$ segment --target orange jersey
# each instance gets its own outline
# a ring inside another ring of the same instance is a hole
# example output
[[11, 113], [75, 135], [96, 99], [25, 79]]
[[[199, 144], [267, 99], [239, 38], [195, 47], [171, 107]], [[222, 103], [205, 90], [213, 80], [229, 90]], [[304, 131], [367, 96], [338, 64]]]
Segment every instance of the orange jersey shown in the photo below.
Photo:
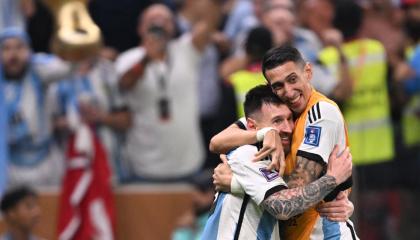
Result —
[[[343, 117], [337, 105], [331, 100], [313, 89], [310, 98], [306, 108], [298, 118], [296, 119], [291, 148], [291, 152], [286, 159], [286, 164], [285, 175], [290, 175], [295, 167], [298, 155], [318, 162], [322, 164], [327, 164], [329, 155], [337, 143], [340, 147], [340, 152], [343, 151], [348, 144], [347, 130], [345, 126]], [[315, 208], [311, 208], [305, 212], [286, 221], [285, 232], [285, 240], [297, 240], [318, 239], [322, 239], [327, 233], [320, 234], [317, 229], [322, 228], [322, 222]]]

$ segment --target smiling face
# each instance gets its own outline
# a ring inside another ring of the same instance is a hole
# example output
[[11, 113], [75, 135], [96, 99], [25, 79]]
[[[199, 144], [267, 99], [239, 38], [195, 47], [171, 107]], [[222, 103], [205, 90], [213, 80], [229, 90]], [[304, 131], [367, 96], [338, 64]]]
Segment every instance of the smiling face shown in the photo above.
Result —
[[311, 93], [311, 89], [310, 81], [312, 74], [311, 65], [307, 63], [303, 64], [296, 63], [292, 61], [289, 61], [285, 63], [277, 66], [271, 69], [266, 70], [265, 75], [267, 80], [270, 84], [274, 93], [283, 100], [292, 111], [296, 114], [301, 114], [305, 109], [310, 97]]
[[292, 133], [294, 129], [294, 123], [292, 113], [288, 107], [284, 104], [264, 103], [261, 107], [261, 109], [250, 116], [248, 120], [249, 127], [256, 129], [260, 129], [266, 127], [272, 127], [276, 129], [279, 133], [285, 154], [288, 154], [290, 151], [291, 142], [292, 138]]

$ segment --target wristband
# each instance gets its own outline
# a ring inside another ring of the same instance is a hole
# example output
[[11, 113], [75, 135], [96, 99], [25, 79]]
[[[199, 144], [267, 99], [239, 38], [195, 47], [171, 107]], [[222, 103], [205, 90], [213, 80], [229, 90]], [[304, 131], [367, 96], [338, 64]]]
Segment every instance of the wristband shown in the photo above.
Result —
[[258, 130], [256, 134], [257, 142], [259, 142], [263, 141], [266, 133], [271, 130], [275, 130], [278, 131], [274, 128], [270, 127], [265, 127], [267, 128], [263, 128], [259, 130]]

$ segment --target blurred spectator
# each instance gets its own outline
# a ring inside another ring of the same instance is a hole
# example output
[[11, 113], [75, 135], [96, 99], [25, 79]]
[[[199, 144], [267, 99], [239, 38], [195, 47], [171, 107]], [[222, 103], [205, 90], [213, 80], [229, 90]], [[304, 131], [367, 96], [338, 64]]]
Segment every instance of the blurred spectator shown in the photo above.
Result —
[[194, 187], [194, 190], [192, 196], [193, 208], [189, 210], [179, 217], [177, 223], [177, 227], [174, 232], [172, 236], [172, 240], [197, 240], [201, 239], [201, 235], [207, 221], [214, 198], [215, 193], [214, 188], [212, 181], [212, 170], [207, 170], [200, 173], [193, 177], [191, 181]]
[[250, 29], [259, 25], [259, 20], [261, 16], [261, 8], [262, 0], [232, 0], [232, 5], [230, 10], [228, 13], [226, 22], [224, 27], [223, 32], [230, 42], [231, 48], [232, 53], [237, 54], [243, 50], [245, 39]]
[[403, 68], [397, 76], [398, 80], [404, 82], [404, 88], [409, 100], [409, 102], [403, 113], [403, 137], [405, 145], [414, 153], [419, 153], [420, 147], [420, 137], [418, 133], [420, 130], [420, 1], [406, 1], [403, 6], [406, 18], [404, 23], [407, 35], [410, 41], [410, 47], [408, 53], [408, 60], [409, 68]]
[[127, 105], [120, 94], [118, 89], [116, 73], [112, 62], [97, 56], [93, 56], [78, 63], [78, 72], [73, 75], [70, 79], [56, 83], [50, 90], [49, 94], [54, 103], [55, 123], [56, 127], [61, 130], [74, 132], [79, 127], [78, 123], [85, 123], [94, 128], [100, 140], [106, 149], [108, 158], [114, 174], [117, 174], [121, 153], [124, 131], [130, 128], [131, 122], [131, 115]]
[[203, 147], [200, 136], [199, 123], [198, 76], [201, 57], [200, 53], [205, 49], [215, 28], [220, 10], [220, 2], [206, 0], [201, 7], [207, 10], [194, 25], [191, 34], [185, 34], [176, 39], [171, 40], [174, 33], [174, 19], [169, 9], [163, 5], [157, 4], [151, 6], [142, 13], [139, 24], [139, 32], [142, 38], [142, 45], [124, 52], [116, 61], [116, 68], [120, 78], [119, 85], [124, 94], [133, 113], [133, 126], [127, 137], [127, 141], [124, 158], [128, 163], [134, 179], [165, 181], [184, 179], [197, 171], [203, 163]]
[[402, 27], [403, 14], [394, 0], [369, 0], [364, 2], [363, 6], [365, 15], [360, 34], [365, 37], [378, 40], [384, 45], [387, 55], [387, 59], [391, 66], [391, 67], [395, 65], [396, 58], [398, 57], [401, 47], [404, 43], [403, 25]]
[[[202, 55], [198, 77], [198, 85], [200, 120], [201, 131], [205, 145], [206, 147], [210, 142], [210, 138], [215, 134], [216, 120], [218, 116], [221, 93], [220, 82], [218, 73], [219, 55], [218, 49], [215, 41], [211, 41], [206, 45]], [[176, 17], [177, 28], [180, 34], [191, 33], [193, 25], [195, 25], [205, 13], [207, 10], [203, 5], [209, 0], [178, 0], [179, 8]], [[206, 151], [206, 157], [205, 166], [213, 168], [216, 162], [211, 157], [209, 151]], [[213, 25], [218, 26], [219, 19], [215, 19], [217, 22]]]
[[[261, 4], [256, 8], [261, 10], [261, 15], [258, 23], [269, 29], [273, 37], [274, 46], [279, 46], [283, 44], [291, 44], [298, 48], [305, 58], [305, 59], [313, 64], [313, 70], [314, 74], [313, 81], [314, 85], [318, 90], [327, 95], [334, 91], [334, 89], [337, 84], [337, 79], [321, 65], [320, 66], [317, 60], [318, 52], [321, 50], [322, 46], [316, 35], [312, 31], [298, 27], [295, 15], [295, 9], [294, 2], [290, 0], [268, 0], [257, 3]], [[225, 80], [231, 74], [236, 71], [245, 68], [248, 63], [244, 55], [238, 55], [229, 58], [222, 63], [220, 67], [220, 74]]]
[[8, 125], [5, 135], [9, 150], [9, 184], [28, 184], [32, 186], [58, 184], [60, 180], [63, 166], [62, 155], [53, 141], [51, 120], [52, 118], [51, 109], [46, 98], [46, 93], [49, 83], [65, 78], [71, 71], [70, 65], [53, 56], [40, 54], [32, 54], [26, 33], [16, 28], [7, 28], [0, 33], [0, 42], [1, 64], [0, 80], [4, 86], [1, 90], [5, 97], [5, 113], [7, 117]]
[[232, 85], [234, 89], [236, 98], [237, 112], [237, 117], [243, 117], [244, 115], [243, 103], [245, 100], [245, 96], [248, 91], [254, 87], [258, 85], [264, 84], [266, 81], [262, 73], [261, 64], [262, 66], [262, 60], [265, 52], [269, 50], [273, 45], [271, 32], [267, 29], [263, 27], [256, 27], [250, 31], [245, 44], [246, 56], [248, 64], [246, 68], [237, 71], [230, 75], [226, 80], [227, 83]]
[[[354, 0], [338, 0], [336, 4], [336, 8], [334, 24], [342, 33], [344, 38], [344, 43], [341, 47], [348, 65], [353, 81], [353, 92], [349, 99], [343, 102], [342, 109], [344, 118], [348, 125], [349, 138], [353, 160], [356, 166], [358, 193], [357, 208], [360, 214], [359, 218], [360, 234], [362, 239], [386, 239], [385, 232], [387, 219], [381, 217], [388, 200], [381, 192], [371, 192], [371, 190], [378, 190], [388, 187], [395, 181], [396, 171], [392, 171], [390, 165], [395, 156], [394, 147], [394, 135], [391, 121], [390, 104], [387, 82], [387, 61], [384, 47], [379, 41], [360, 37], [360, 32], [363, 19], [363, 10]], [[333, 73], [340, 74], [339, 65], [341, 59], [337, 49], [332, 47], [323, 50], [320, 54], [320, 58]], [[389, 229], [390, 233], [396, 229]], [[365, 214], [369, 210], [369, 216]], [[375, 223], [375, 227], [371, 226]]]
[[334, 17], [334, 5], [332, 0], [299, 0], [297, 6], [297, 14], [299, 21], [299, 25], [304, 28], [312, 30], [317, 35], [320, 40], [323, 40], [323, 35], [324, 31], [332, 28], [333, 21]]
[[339, 64], [340, 74], [336, 75], [336, 77], [331, 77], [331, 73], [320, 62], [319, 64], [318, 56], [316, 56], [314, 72], [315, 76], [312, 81], [312, 85], [319, 91], [335, 101], [339, 104], [348, 99], [352, 94], [352, 80], [348, 68], [346, 58], [342, 50], [343, 38], [342, 33], [333, 26], [334, 14], [335, 16], [334, 2], [330, 0], [301, 0], [297, 2], [297, 13], [299, 18], [298, 20], [301, 27], [314, 32], [322, 43], [323, 47], [332, 47], [336, 48], [339, 54], [340, 61]]
[[0, 0], [0, 31], [1, 31], [8, 27], [15, 27], [19, 28], [23, 30], [26, 28], [26, 18], [32, 16], [35, 10], [35, 5], [33, 0]]
[[[354, 92], [350, 99], [344, 102], [343, 109], [344, 117], [348, 124], [349, 128], [349, 136], [352, 149], [353, 161], [359, 165], [366, 165], [384, 162], [392, 160], [394, 155], [394, 147], [389, 105], [389, 98], [386, 79], [387, 75], [386, 60], [385, 50], [380, 42], [370, 39], [360, 38], [359, 32], [363, 19], [363, 11], [359, 5], [349, 0], [340, 0], [337, 3], [335, 22], [336, 27], [343, 33], [345, 43], [343, 44], [342, 49], [348, 62], [354, 83]], [[323, 50], [320, 54], [320, 58], [331, 70], [335, 74], [340, 74], [339, 66], [340, 56], [336, 48], [331, 47]], [[379, 153], [374, 150], [379, 148], [385, 149]]]
[[37, 237], [33, 234], [33, 230], [35, 226], [39, 221], [41, 212], [36, 193], [28, 187], [23, 186], [9, 190], [3, 197], [0, 204], [2, 214], [4, 219], [6, 223], [6, 233], [0, 237], [1, 240], [17, 240], [24, 239], [31, 240], [42, 239]]

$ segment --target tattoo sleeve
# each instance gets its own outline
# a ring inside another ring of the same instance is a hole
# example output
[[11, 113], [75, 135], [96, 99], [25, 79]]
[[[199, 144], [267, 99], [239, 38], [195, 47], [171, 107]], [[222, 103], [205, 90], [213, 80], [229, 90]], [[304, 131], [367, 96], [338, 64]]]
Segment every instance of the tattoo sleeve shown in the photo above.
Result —
[[337, 186], [335, 178], [329, 175], [325, 175], [314, 182], [302, 187], [298, 187], [290, 189], [286, 189], [275, 193], [266, 198], [262, 203], [262, 206], [272, 215], [281, 220], [286, 220], [292, 217], [305, 211], [319, 202], [330, 192]]
[[289, 188], [293, 188], [301, 186], [303, 186], [312, 182], [319, 178], [324, 168], [321, 164], [315, 161], [310, 160], [300, 156], [298, 156], [297, 159], [295, 168], [288, 178], [286, 178], [286, 181], [289, 187]]

